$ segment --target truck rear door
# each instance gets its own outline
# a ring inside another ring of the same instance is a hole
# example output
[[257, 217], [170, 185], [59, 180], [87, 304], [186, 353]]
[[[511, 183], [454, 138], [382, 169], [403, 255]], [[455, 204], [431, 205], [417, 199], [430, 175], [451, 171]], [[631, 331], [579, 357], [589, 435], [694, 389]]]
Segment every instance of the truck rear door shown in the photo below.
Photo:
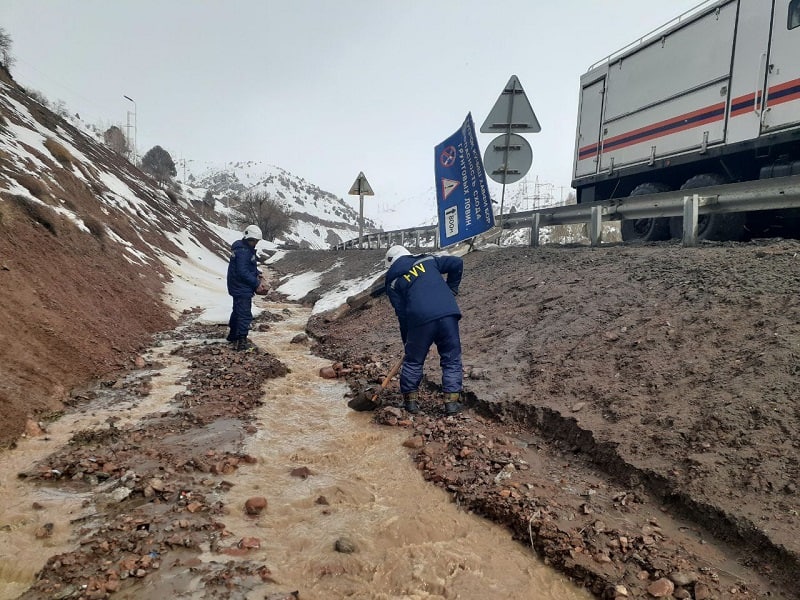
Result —
[[730, 84], [728, 125], [726, 142], [733, 143], [755, 139], [760, 135], [768, 53], [773, 20], [772, 1], [768, 2], [739, 2], [738, 13], [738, 22], [733, 57], [732, 77]]
[[596, 173], [598, 164], [601, 123], [602, 119], [603, 99], [606, 78], [604, 74], [601, 78], [590, 83], [582, 85], [579, 110], [579, 116], [576, 147], [574, 178]]
[[765, 105], [762, 117], [762, 132], [767, 133], [775, 130], [800, 125], [800, 0], [775, 0], [769, 58], [766, 66], [767, 78], [767, 89]]

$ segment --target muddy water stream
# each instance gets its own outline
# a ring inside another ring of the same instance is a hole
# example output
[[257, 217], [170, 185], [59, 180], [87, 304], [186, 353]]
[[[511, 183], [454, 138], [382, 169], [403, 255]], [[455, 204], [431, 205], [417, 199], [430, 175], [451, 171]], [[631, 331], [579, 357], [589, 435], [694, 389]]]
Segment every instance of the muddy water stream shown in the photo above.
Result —
[[[310, 311], [291, 305], [269, 305], [270, 310], [287, 316], [266, 332], [253, 334], [254, 342], [286, 363], [292, 371], [284, 378], [269, 380], [264, 389], [266, 401], [257, 414], [258, 432], [249, 438], [244, 451], [256, 457], [258, 462], [225, 477], [235, 485], [223, 498], [231, 512], [221, 519], [236, 537], [259, 537], [262, 547], [247, 554], [246, 559], [267, 565], [278, 584], [266, 584], [250, 591], [246, 598], [260, 600], [278, 591], [298, 590], [302, 600], [352, 598], [381, 600], [400, 599], [588, 599], [592, 597], [540, 562], [528, 548], [512, 540], [508, 530], [461, 510], [444, 491], [424, 481], [401, 444], [409, 435], [401, 429], [374, 425], [369, 414], [350, 411], [342, 397], [348, 390], [343, 382], [319, 378], [318, 370], [329, 363], [310, 354], [306, 346], [289, 341], [304, 328]], [[88, 495], [43, 488], [18, 479], [16, 475], [64, 444], [79, 429], [102, 428], [110, 416], [123, 418], [118, 427], [166, 407], [182, 387], [177, 383], [187, 370], [187, 363], [163, 347], [150, 352], [160, 365], [148, 397], [123, 405], [94, 403], [49, 425], [46, 438], [21, 439], [17, 448], [0, 456], [0, 600], [15, 598], [27, 589], [49, 556], [74, 548], [71, 523], [94, 510]], [[250, 496], [266, 496], [269, 506], [259, 517], [244, 516], [243, 505]], [[121, 591], [113, 596], [122, 599], [150, 598], [147, 579], [142, 586]], [[200, 581], [172, 597], [205, 598]], [[346, 537], [357, 549], [349, 554], [334, 551], [335, 542]], [[47, 522], [54, 523], [52, 536], [38, 540], [35, 531]], [[207, 550], [200, 559], [207, 562], [230, 560]], [[311, 473], [305, 478], [290, 475], [292, 470], [305, 466]]]
[[[9, 600], [17, 597], [33, 583], [35, 575], [45, 564], [49, 557], [71, 550], [75, 545], [71, 538], [72, 524], [96, 512], [91, 493], [75, 493], [64, 489], [38, 485], [18, 477], [18, 473], [26, 472], [38, 461], [65, 445], [74, 433], [83, 430], [108, 428], [107, 421], [112, 416], [120, 428], [137, 421], [143, 416], [164, 408], [177, 393], [186, 388], [177, 382], [187, 371], [187, 361], [171, 355], [168, 363], [158, 371], [157, 383], [146, 397], [122, 400], [112, 394], [67, 414], [47, 426], [46, 436], [19, 439], [15, 449], [0, 453], [0, 574], [0, 600]], [[52, 536], [37, 537], [37, 532], [52, 523]], [[138, 372], [133, 377], [143, 377], [146, 372]]]
[[[310, 354], [304, 346], [288, 342], [304, 328], [309, 312], [291, 305], [290, 316], [253, 340], [286, 363], [292, 371], [284, 378], [269, 380], [265, 387], [265, 404], [259, 412], [260, 431], [250, 439], [246, 451], [259, 459], [256, 466], [240, 471], [237, 485], [226, 495], [229, 507], [241, 507], [249, 496], [264, 495], [269, 502], [266, 512], [254, 519], [235, 509], [225, 520], [227, 527], [238, 536], [253, 536], [262, 539], [261, 558], [285, 590], [299, 590], [301, 599], [361, 598], [366, 599], [418, 598], [505, 599], [562, 599], [590, 597], [540, 562], [529, 549], [512, 540], [507, 530], [459, 509], [444, 491], [424, 481], [401, 444], [409, 435], [401, 430], [373, 425], [369, 414], [350, 411], [341, 397], [348, 391], [343, 382], [320, 379], [318, 370], [329, 363]], [[353, 542], [358, 550], [350, 555], [336, 552], [333, 547], [340, 537]], [[312, 473], [305, 479], [290, 475], [292, 469], [306, 467]], [[248, 598], [263, 598], [268, 588], [254, 591]], [[284, 307], [272, 306], [274, 312]]]

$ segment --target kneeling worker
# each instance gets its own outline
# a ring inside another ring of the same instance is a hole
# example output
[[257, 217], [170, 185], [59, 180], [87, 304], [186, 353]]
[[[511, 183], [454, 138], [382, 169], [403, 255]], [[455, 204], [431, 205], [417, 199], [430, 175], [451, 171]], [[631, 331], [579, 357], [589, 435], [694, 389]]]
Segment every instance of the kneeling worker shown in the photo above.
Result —
[[422, 380], [424, 363], [431, 345], [435, 342], [440, 358], [445, 414], [452, 415], [461, 411], [462, 373], [462, 356], [459, 329], [461, 314], [455, 297], [458, 293], [463, 271], [463, 260], [457, 256], [412, 255], [404, 246], [396, 245], [388, 249], [385, 259], [388, 270], [385, 278], [387, 295], [398, 317], [401, 335], [404, 345], [404, 356], [400, 379], [400, 390], [404, 398], [404, 408], [412, 414], [419, 411], [418, 398], [418, 388]]

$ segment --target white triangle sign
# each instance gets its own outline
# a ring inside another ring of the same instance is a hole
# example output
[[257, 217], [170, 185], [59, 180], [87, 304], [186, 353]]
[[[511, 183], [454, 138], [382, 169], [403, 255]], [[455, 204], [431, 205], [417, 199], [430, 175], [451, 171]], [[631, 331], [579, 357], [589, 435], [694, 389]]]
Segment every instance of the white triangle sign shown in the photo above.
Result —
[[448, 197], [455, 189], [461, 183], [458, 181], [445, 178], [442, 178], [441, 182], [442, 184], [442, 190], [443, 200], [446, 200]]
[[360, 172], [358, 176], [348, 192], [348, 195], [363, 195], [371, 196], [375, 195], [363, 172]]
[[481, 133], [497, 133], [510, 131], [512, 133], [529, 132], [536, 133], [541, 131], [541, 127], [534, 113], [531, 105], [516, 75], [513, 75], [493, 107], [480, 129]]

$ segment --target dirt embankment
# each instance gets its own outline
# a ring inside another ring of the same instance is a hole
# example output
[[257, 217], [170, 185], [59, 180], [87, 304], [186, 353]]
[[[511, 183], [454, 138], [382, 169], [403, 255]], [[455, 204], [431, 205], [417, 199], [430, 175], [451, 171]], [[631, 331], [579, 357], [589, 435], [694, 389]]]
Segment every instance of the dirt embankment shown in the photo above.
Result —
[[[443, 425], [435, 392], [439, 374], [435, 352], [429, 358], [425, 414], [412, 420], [395, 408], [378, 415], [379, 421], [416, 428], [421, 438], [416, 458], [425, 476], [449, 490], [463, 504], [511, 527], [515, 534], [538, 549], [549, 561], [601, 595], [622, 597], [619, 584], [635, 596], [669, 588], [679, 598], [797, 596], [800, 567], [800, 495], [800, 415], [797, 374], [800, 345], [800, 243], [781, 241], [712, 245], [689, 249], [670, 244], [635, 247], [512, 249], [468, 253], [459, 302], [464, 314], [461, 326], [467, 393], [472, 411]], [[378, 297], [334, 322], [319, 315], [308, 325], [322, 355], [348, 363], [382, 362], [387, 367], [402, 353], [396, 321], [386, 298]], [[388, 405], [401, 406], [396, 390], [385, 395]]]

